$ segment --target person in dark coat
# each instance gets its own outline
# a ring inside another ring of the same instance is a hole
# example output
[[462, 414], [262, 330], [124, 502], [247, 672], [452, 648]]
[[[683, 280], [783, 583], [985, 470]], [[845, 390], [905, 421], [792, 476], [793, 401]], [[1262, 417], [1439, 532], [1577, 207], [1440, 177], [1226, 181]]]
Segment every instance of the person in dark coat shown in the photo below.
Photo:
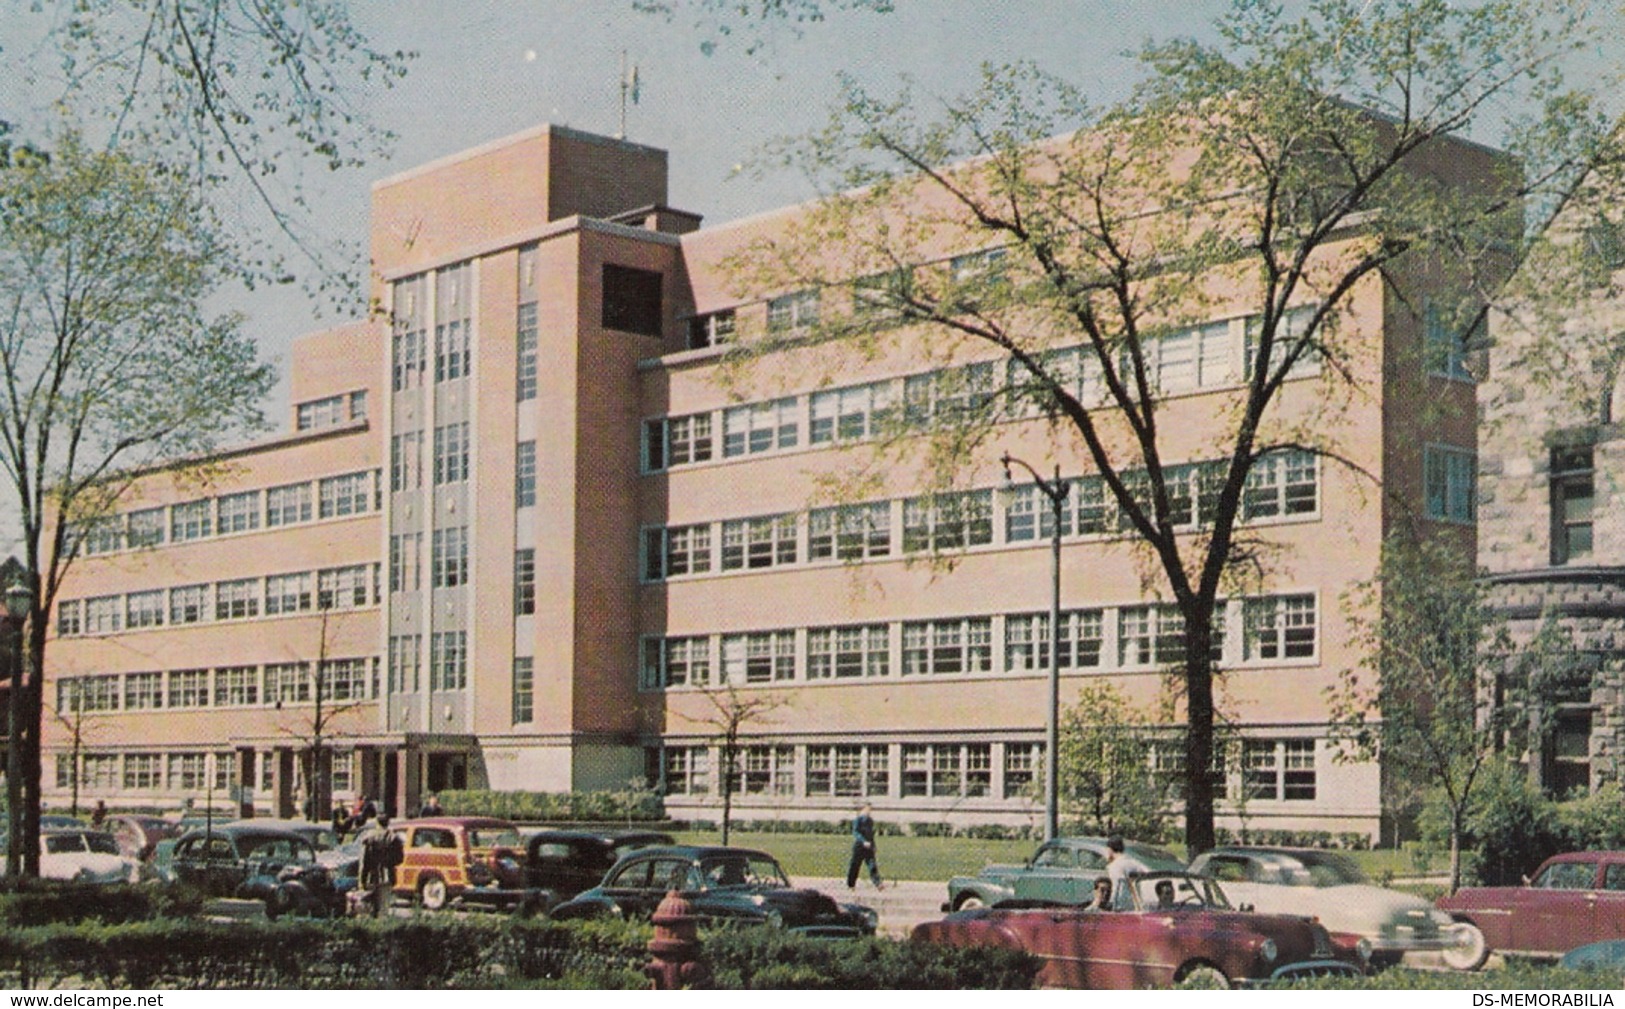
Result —
[[872, 806], [864, 802], [852, 824], [852, 846], [847, 875], [847, 885], [849, 889], [855, 887], [861, 864], [867, 864], [871, 880], [877, 889], [884, 888], [878, 868], [875, 835], [875, 823], [872, 817]]
[[428, 795], [419, 812], [419, 817], [435, 817], [444, 815], [444, 811], [435, 794]]

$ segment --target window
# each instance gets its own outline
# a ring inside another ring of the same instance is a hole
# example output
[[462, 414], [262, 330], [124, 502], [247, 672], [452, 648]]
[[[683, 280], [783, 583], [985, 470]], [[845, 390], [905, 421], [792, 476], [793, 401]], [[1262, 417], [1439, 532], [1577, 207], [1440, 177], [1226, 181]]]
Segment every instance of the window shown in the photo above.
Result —
[[168, 789], [192, 793], [203, 792], [206, 786], [207, 753], [172, 753], [168, 755]]
[[1317, 625], [1315, 599], [1312, 594], [1248, 599], [1244, 601], [1245, 655], [1246, 660], [1271, 660], [1287, 658], [1313, 658], [1316, 652]]
[[74, 684], [65, 690], [59, 689], [59, 710], [87, 712], [115, 711], [119, 709], [120, 696], [119, 692], [120, 678], [115, 674], [84, 677], [68, 681], [58, 681]]
[[992, 671], [992, 642], [991, 619], [984, 617], [904, 623], [902, 629], [902, 675], [980, 673]]
[[886, 433], [895, 414], [897, 384], [890, 380], [812, 393], [809, 402], [810, 410], [809, 443], [814, 444], [862, 440], [871, 437], [878, 437]]
[[1552, 548], [1551, 555], [1553, 565], [1563, 565], [1590, 558], [1593, 551], [1594, 472], [1593, 449], [1588, 446], [1552, 450], [1550, 474]]
[[192, 670], [177, 670], [169, 672], [168, 695], [168, 708], [207, 707], [210, 691], [209, 669], [194, 669]]
[[984, 412], [995, 398], [994, 382], [995, 372], [992, 363], [983, 362], [962, 367], [910, 376], [903, 381], [903, 408], [905, 420], [913, 427], [925, 427], [935, 420], [951, 424], [960, 423], [965, 416]]
[[913, 286], [913, 272], [906, 268], [899, 268], [860, 277], [853, 281], [853, 312], [871, 322], [899, 323], [908, 317]]
[[909, 499], [904, 502], [903, 527], [903, 552], [908, 553], [928, 550], [943, 551], [992, 543], [992, 491], [975, 491], [938, 494], [933, 496]]
[[471, 271], [467, 263], [463, 263], [439, 270], [436, 274], [435, 381], [440, 382], [467, 377], [471, 372], [470, 341]]
[[688, 347], [692, 349], [723, 345], [732, 341], [735, 333], [735, 310], [728, 309], [693, 317], [688, 320]]
[[1286, 516], [1313, 514], [1318, 510], [1318, 466], [1315, 454], [1293, 449], [1268, 452], [1254, 460], [1245, 482], [1242, 504], [1242, 518], [1248, 521]]
[[267, 492], [267, 510], [266, 523], [270, 528], [311, 521], [312, 513], [311, 488], [307, 482], [270, 488]]
[[536, 445], [534, 441], [524, 441], [517, 444], [516, 454], [515, 507], [530, 507], [536, 505]]
[[740, 763], [739, 791], [745, 794], [793, 796], [795, 789], [795, 772], [794, 747], [782, 746], [753, 745], [741, 748]]
[[710, 789], [710, 748], [703, 746], [671, 746], [665, 748], [664, 778], [666, 794], [707, 794]]
[[724, 636], [721, 642], [721, 682], [728, 684], [756, 684], [795, 679], [795, 635], [793, 631], [784, 630]]
[[807, 746], [804, 791], [807, 796], [831, 795], [844, 797], [885, 796], [890, 792], [890, 772], [888, 748], [884, 745]]
[[657, 337], [662, 333], [663, 310], [662, 301], [663, 275], [658, 272], [605, 263], [602, 269], [602, 324], [604, 328]]
[[83, 773], [81, 779], [82, 785], [101, 791], [110, 791], [118, 787], [119, 779], [119, 754], [85, 754], [83, 758]]
[[530, 615], [536, 612], [536, 583], [535, 552], [533, 548], [515, 550], [514, 575], [514, 609], [516, 615]]
[[256, 490], [223, 496], [217, 499], [217, 527], [220, 534], [250, 531], [260, 528], [260, 492]]
[[422, 484], [422, 449], [424, 433], [420, 430], [394, 435], [391, 440], [391, 490], [396, 492], [419, 488]]
[[721, 570], [758, 569], [795, 563], [797, 559], [797, 520], [794, 514], [781, 515], [725, 522], [722, 527]]
[[264, 608], [267, 615], [288, 614], [310, 610], [312, 602], [312, 575], [309, 571], [270, 576], [265, 579], [265, 589]]
[[364, 513], [368, 510], [370, 473], [364, 471], [321, 479], [318, 483], [319, 517], [324, 519]]
[[430, 648], [430, 691], [462, 690], [467, 686], [466, 647], [466, 631], [452, 631], [448, 632], [435, 632], [431, 635]]
[[816, 509], [809, 513], [808, 559], [815, 560], [839, 559], [843, 561], [882, 558], [891, 554], [891, 506], [887, 501], [869, 504]]
[[125, 753], [122, 784], [124, 789], [130, 790], [137, 789], [143, 790], [160, 788], [162, 784], [161, 754], [145, 753]]
[[363, 607], [378, 601], [371, 590], [372, 584], [369, 566], [364, 564], [322, 570], [317, 573], [317, 608], [322, 610], [335, 609], [341, 610]]
[[212, 532], [212, 502], [206, 499], [171, 506], [170, 541], [176, 543], [196, 540], [210, 536]]
[[131, 512], [128, 519], [129, 523], [128, 542], [132, 549], [161, 545], [164, 541], [165, 524], [163, 507], [159, 507]]
[[[1120, 664], [1125, 667], [1139, 667], [1177, 665], [1185, 661], [1185, 621], [1176, 606], [1169, 604], [1126, 607], [1119, 610], [1119, 632]], [[1214, 612], [1210, 656], [1216, 663], [1222, 654], [1224, 633], [1223, 608], [1219, 607]]]
[[389, 643], [389, 689], [390, 693], [417, 692], [420, 687], [418, 674], [421, 648], [421, 637], [417, 635], [391, 636]]
[[[355, 762], [356, 752], [352, 750], [340, 750], [333, 753], [332, 758], [330, 787], [335, 794], [352, 791], [355, 785]], [[221, 755], [216, 755], [218, 760]]]
[[131, 630], [141, 628], [162, 626], [164, 622], [164, 595], [162, 589], [130, 593], [126, 597], [126, 628]]
[[663, 638], [650, 637], [643, 640], [643, 660], [642, 686], [647, 689], [657, 689], [661, 687], [693, 685], [704, 686], [710, 682], [710, 641], [707, 637]]
[[991, 794], [992, 744], [905, 744], [902, 748], [901, 795], [908, 796], [951, 797], [977, 797]]
[[1004, 749], [1003, 795], [1006, 799], [1033, 796], [1044, 772], [1043, 763], [1043, 745], [1036, 743], [1006, 743]]
[[122, 628], [123, 600], [119, 595], [89, 598], [85, 604], [85, 626], [87, 634], [117, 633]]
[[396, 393], [421, 386], [426, 363], [426, 345], [425, 333], [421, 328], [409, 329], [397, 318], [392, 339], [392, 388]]
[[657, 471], [669, 467], [710, 460], [713, 454], [712, 417], [708, 413], [650, 421], [646, 424], [645, 443], [645, 468], [650, 471]]
[[126, 547], [126, 516], [115, 515], [91, 520], [82, 525], [82, 550], [85, 555], [96, 555], [119, 551]]
[[469, 426], [466, 421], [435, 428], [434, 433], [433, 481], [436, 486], [467, 480], [469, 471]]
[[169, 590], [169, 619], [171, 624], [176, 625], [199, 623], [207, 618], [208, 606], [208, 584], [175, 587]]
[[159, 672], [146, 672], [142, 673], [129, 673], [124, 675], [124, 693], [123, 708], [128, 711], [157, 709], [163, 707], [163, 674]]
[[278, 704], [302, 704], [311, 702], [311, 682], [308, 664], [303, 662], [267, 664], [264, 669], [266, 701]]
[[1315, 743], [1311, 739], [1264, 740], [1243, 740], [1243, 777], [1248, 799], [1311, 801], [1316, 798]]
[[389, 569], [390, 591], [394, 592], [419, 590], [421, 581], [420, 557], [422, 545], [422, 532], [393, 534], [390, 539], [390, 552]]
[[371, 693], [369, 689], [368, 660], [364, 658], [340, 658], [321, 661], [318, 667], [320, 689], [324, 698], [339, 702], [367, 699]]
[[83, 606], [81, 600], [67, 600], [59, 603], [57, 611], [57, 633], [59, 637], [64, 637], [77, 635], [83, 632]]
[[[1005, 621], [1005, 668], [1013, 672], [1036, 672], [1049, 670], [1049, 614], [1010, 615]], [[1062, 612], [1058, 667], [1065, 669], [1100, 667], [1103, 636], [1103, 614], [1100, 609]]]
[[512, 724], [528, 723], [534, 721], [534, 661], [532, 657], [516, 657], [513, 664], [512, 683]]
[[655, 580], [711, 570], [711, 527], [706, 524], [650, 529], [645, 530], [645, 578]]
[[215, 620], [222, 620], [251, 618], [259, 615], [259, 601], [260, 579], [248, 578], [215, 583]]
[[253, 665], [216, 668], [214, 680], [214, 706], [219, 707], [253, 706], [259, 703], [259, 669]]
[[466, 526], [435, 530], [432, 535], [431, 546], [431, 583], [434, 588], [449, 588], [464, 585], [468, 580], [467, 535]]
[[1467, 381], [1472, 381], [1473, 377], [1467, 365], [1467, 353], [1470, 341], [1459, 313], [1443, 308], [1429, 298], [1424, 301], [1423, 318], [1423, 348], [1427, 375]]
[[[1269, 364], [1272, 375], [1277, 370], [1285, 356], [1301, 345], [1302, 349], [1286, 376], [1287, 380], [1319, 375], [1321, 355], [1314, 343], [1303, 340], [1306, 329], [1315, 312], [1313, 307], [1290, 309], [1278, 323], [1275, 338], [1271, 347]], [[1262, 316], [1251, 316], [1245, 321], [1244, 379], [1250, 382], [1254, 374], [1262, 330]]]
[[819, 317], [819, 292], [815, 289], [809, 289], [771, 299], [768, 303], [767, 319], [769, 332], [781, 332], [816, 324]]
[[886, 624], [873, 624], [827, 628], [815, 628], [808, 631], [807, 645], [808, 679], [881, 677], [889, 674], [889, 632]]
[[516, 386], [517, 401], [524, 402], [537, 398], [538, 354], [538, 306], [534, 301], [518, 305], [516, 326], [517, 331]]
[[1424, 496], [1426, 517], [1434, 520], [1467, 523], [1474, 521], [1476, 509], [1476, 479], [1474, 454], [1467, 450], [1429, 444], [1424, 451]]
[[342, 423], [347, 419], [345, 411], [345, 398], [342, 394], [299, 403], [296, 409], [296, 429], [300, 431], [332, 426]]
[[795, 447], [798, 441], [799, 429], [798, 401], [794, 398], [782, 398], [777, 400], [744, 405], [727, 409], [723, 415], [723, 455], [729, 458]]

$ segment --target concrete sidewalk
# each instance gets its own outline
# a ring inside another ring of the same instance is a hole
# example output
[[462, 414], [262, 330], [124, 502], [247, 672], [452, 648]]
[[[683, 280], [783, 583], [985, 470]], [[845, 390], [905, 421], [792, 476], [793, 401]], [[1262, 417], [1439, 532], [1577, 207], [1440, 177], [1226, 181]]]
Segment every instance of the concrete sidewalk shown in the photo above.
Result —
[[849, 891], [843, 878], [797, 877], [792, 880], [796, 886], [819, 890], [839, 901], [866, 905], [877, 911], [880, 917], [879, 926], [881, 934], [905, 938], [917, 923], [942, 917], [941, 905], [947, 900], [947, 883], [913, 881], [887, 882], [884, 889], [878, 891], [865, 879]]

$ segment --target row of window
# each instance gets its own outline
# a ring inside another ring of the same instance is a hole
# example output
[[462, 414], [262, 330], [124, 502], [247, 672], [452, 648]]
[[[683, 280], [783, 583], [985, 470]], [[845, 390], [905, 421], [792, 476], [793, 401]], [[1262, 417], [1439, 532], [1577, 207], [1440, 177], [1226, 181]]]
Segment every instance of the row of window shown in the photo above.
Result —
[[[1041, 672], [1050, 668], [1049, 615], [1038, 613], [754, 631], [744, 633], [643, 637], [640, 689], [875, 679], [892, 675], [911, 676]], [[1056, 666], [1069, 671], [1160, 668], [1185, 661], [1184, 619], [1172, 604], [1149, 604], [1063, 612]], [[1313, 661], [1318, 655], [1317, 601], [1312, 593], [1247, 598], [1222, 604], [1215, 621], [1212, 656], [1219, 664]], [[1239, 645], [1227, 654], [1230, 626], [1241, 628]]]
[[[699, 413], [647, 420], [644, 431], [643, 467], [648, 473], [702, 462], [797, 449], [804, 443], [810, 446], [864, 441], [974, 415], [992, 420], [1031, 418], [1053, 408], [1052, 392], [1023, 363], [1007, 360], [1001, 384], [996, 362], [986, 362], [822, 390]], [[1249, 379], [1257, 351], [1257, 317], [1246, 317], [1179, 329], [1145, 343], [1142, 349], [1151, 387], [1165, 395], [1228, 387]], [[1100, 366], [1091, 348], [1081, 345], [1044, 353], [1043, 370], [1088, 408], [1106, 405], [1110, 398]], [[1304, 355], [1288, 377], [1308, 377], [1319, 373], [1319, 357]], [[1301, 310], [1288, 316], [1287, 332], [1300, 333], [1310, 314]]]
[[[468, 530], [466, 526], [439, 528], [428, 534], [430, 546], [428, 570], [430, 587], [438, 589], [453, 588], [467, 584], [470, 579]], [[391, 534], [389, 542], [389, 587], [391, 592], [416, 591], [422, 587], [423, 573], [422, 547], [425, 535], [421, 532]]]
[[296, 407], [296, 429], [300, 431], [319, 429], [338, 425], [352, 421], [365, 419], [367, 414], [367, 391], [363, 389], [299, 403]]
[[[225, 796], [237, 780], [239, 754], [234, 751], [204, 752], [199, 751], [118, 753], [93, 751], [81, 753], [76, 766], [74, 753], [57, 753], [55, 761], [55, 786], [61, 790], [76, 786], [96, 794], [123, 791], [163, 791], [198, 796], [210, 789]], [[329, 784], [336, 796], [353, 791], [356, 783], [354, 750], [332, 751]], [[273, 763], [269, 753], [260, 753], [257, 773], [250, 776], [262, 792], [270, 794], [274, 784]], [[295, 792], [302, 787], [303, 768], [294, 761]]]
[[[435, 298], [433, 328], [433, 380], [437, 383], [464, 378], [471, 374], [472, 292], [472, 268], [465, 262], [436, 270], [433, 276]], [[422, 274], [395, 283], [391, 361], [392, 389], [397, 392], [422, 386], [428, 371], [430, 321], [426, 312], [430, 275]]]
[[[1053, 535], [1055, 513], [1049, 498], [1027, 483], [1001, 495], [985, 490], [813, 509], [803, 518], [795, 513], [644, 529], [643, 577], [650, 581], [701, 573], [769, 568], [805, 562], [869, 560], [914, 553], [1047, 540]], [[1320, 506], [1320, 473], [1315, 455], [1292, 449], [1260, 458], [1250, 472], [1240, 508], [1243, 522], [1314, 516]], [[1100, 477], [1093, 476], [1069, 480], [1060, 516], [1062, 536], [1110, 536], [1130, 532], [1131, 525]], [[1216, 504], [1224, 463], [1209, 462], [1169, 467], [1164, 476], [1174, 526], [1193, 530], [1208, 522]], [[1125, 481], [1147, 510], [1150, 506], [1150, 480], [1142, 470], [1124, 474]]]
[[[429, 635], [428, 664], [428, 682], [430, 692], [461, 690], [468, 686], [468, 653], [467, 632], [463, 630], [433, 632]], [[420, 634], [392, 635], [388, 643], [388, 689], [391, 694], [416, 693], [422, 689], [421, 678], [424, 636]]]
[[380, 661], [376, 656], [326, 659], [314, 664], [302, 661], [209, 668], [83, 675], [59, 678], [56, 682], [57, 713], [67, 718], [74, 714], [168, 709], [227, 708], [314, 704], [319, 690], [322, 702], [345, 703], [377, 698]]
[[[1034, 799], [1044, 776], [1044, 747], [1041, 743], [1023, 742], [928, 743], [808, 745], [764, 744], [743, 746], [734, 769], [735, 793], [768, 797], [845, 798], [973, 798]], [[1316, 740], [1307, 738], [1247, 739], [1219, 741], [1215, 763], [1215, 797], [1222, 800], [1245, 794], [1247, 801], [1314, 801], [1318, 788]], [[720, 751], [710, 746], [670, 745], [646, 750], [646, 772], [667, 795], [703, 796], [719, 791]], [[1184, 759], [1178, 739], [1166, 738], [1150, 742], [1146, 758], [1157, 771], [1177, 776]]]
[[146, 628], [256, 618], [314, 611], [345, 610], [377, 605], [381, 602], [380, 565], [373, 563], [172, 587], [58, 602], [57, 636], [99, 635]]
[[255, 489], [170, 505], [141, 509], [75, 525], [69, 532], [70, 547], [84, 556], [194, 541], [210, 537], [344, 517], [383, 509], [381, 472], [366, 470], [262, 489]]

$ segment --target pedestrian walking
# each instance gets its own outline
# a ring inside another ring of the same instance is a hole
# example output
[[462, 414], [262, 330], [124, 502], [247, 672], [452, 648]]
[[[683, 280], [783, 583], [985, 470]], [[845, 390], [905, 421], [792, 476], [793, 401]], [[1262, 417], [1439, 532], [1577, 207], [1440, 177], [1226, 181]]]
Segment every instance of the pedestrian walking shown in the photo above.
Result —
[[390, 819], [387, 814], [380, 814], [360, 837], [362, 852], [359, 883], [360, 889], [368, 894], [367, 902], [374, 917], [383, 916], [392, 902], [395, 869], [403, 859], [402, 841], [398, 835], [392, 835], [388, 830]]
[[876, 842], [876, 826], [872, 816], [872, 806], [865, 802], [860, 808], [852, 826], [852, 846], [847, 875], [847, 885], [850, 890], [855, 887], [861, 865], [866, 863], [871, 880], [877, 889], [883, 889], [883, 882], [878, 868]]

